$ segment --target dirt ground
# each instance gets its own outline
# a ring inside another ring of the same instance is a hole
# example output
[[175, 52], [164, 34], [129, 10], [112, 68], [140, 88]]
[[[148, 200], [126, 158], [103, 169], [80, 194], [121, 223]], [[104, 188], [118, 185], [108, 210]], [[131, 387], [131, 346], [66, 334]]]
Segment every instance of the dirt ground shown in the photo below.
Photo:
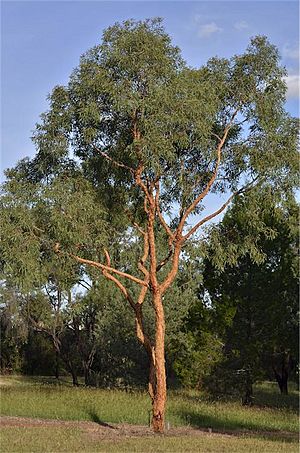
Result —
[[[69, 421], [44, 419], [30, 418], [11, 416], [0, 416], [0, 426], [3, 427], [74, 427], [79, 428], [93, 436], [107, 439], [142, 437], [150, 437], [154, 435], [150, 427], [138, 425], [122, 424], [110, 424], [101, 422], [79, 421]], [[201, 431], [201, 430], [188, 427], [173, 428], [167, 429], [166, 428], [165, 435], [173, 436], [196, 435], [210, 434], [210, 431]]]
[[[123, 424], [110, 424], [102, 422], [80, 421], [70, 421], [30, 418], [11, 416], [0, 416], [0, 427], [71, 427], [78, 428], [93, 438], [108, 440], [119, 440], [129, 438], [151, 437], [157, 435], [153, 433], [150, 427], [137, 425]], [[251, 437], [261, 433], [265, 438], [278, 436], [278, 440], [290, 440], [298, 438], [297, 433], [286, 432], [266, 431], [258, 433], [258, 432], [246, 430], [240, 431], [224, 432], [201, 429], [190, 427], [173, 427], [166, 429], [164, 436], [209, 436], [213, 435], [228, 436], [247, 436]]]

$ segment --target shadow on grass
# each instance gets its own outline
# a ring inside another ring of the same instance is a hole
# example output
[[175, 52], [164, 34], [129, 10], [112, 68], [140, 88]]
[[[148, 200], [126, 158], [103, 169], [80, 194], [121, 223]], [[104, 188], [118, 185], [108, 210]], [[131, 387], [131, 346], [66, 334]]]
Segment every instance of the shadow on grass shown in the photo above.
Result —
[[274, 408], [279, 409], [287, 409], [296, 413], [298, 413], [299, 409], [299, 392], [295, 391], [292, 391], [287, 395], [280, 394], [278, 390], [274, 391], [274, 388], [257, 388], [254, 393], [254, 402], [255, 406], [264, 407]]
[[115, 427], [107, 423], [102, 421], [97, 414], [93, 411], [88, 411], [87, 413], [91, 420], [92, 421], [97, 424], [101, 426], [106, 427], [112, 429], [116, 429]]
[[235, 420], [225, 420], [217, 416], [215, 417], [197, 413], [190, 411], [182, 410], [184, 411], [177, 412], [176, 415], [188, 422], [191, 427], [208, 430], [212, 428], [212, 432], [242, 437], [242, 436], [259, 438], [272, 441], [282, 441], [292, 443], [298, 443], [298, 434], [293, 432], [277, 430], [265, 430], [261, 428], [261, 426], [253, 424], [250, 420], [249, 423], [238, 422]]
[[[280, 394], [277, 384], [270, 383], [269, 385], [259, 386], [254, 389], [254, 396], [253, 407], [263, 407], [277, 409], [286, 409], [298, 414], [299, 410], [299, 391], [291, 389], [288, 395]], [[210, 403], [220, 402], [229, 403], [241, 403], [241, 399], [235, 397], [231, 397], [227, 395], [216, 397], [204, 392], [198, 393], [192, 393], [184, 390], [180, 392], [173, 392], [173, 396], [177, 396], [186, 401], [193, 403], [205, 402]]]

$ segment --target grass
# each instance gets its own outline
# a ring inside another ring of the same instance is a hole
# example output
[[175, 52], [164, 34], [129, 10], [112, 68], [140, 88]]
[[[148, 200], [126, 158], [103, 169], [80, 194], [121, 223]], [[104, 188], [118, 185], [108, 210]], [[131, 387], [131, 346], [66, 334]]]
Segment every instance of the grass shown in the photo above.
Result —
[[[1, 415], [7, 415], [68, 420], [86, 420], [90, 421], [101, 420], [110, 423], [148, 424], [150, 405], [149, 398], [146, 392], [129, 392], [118, 390], [108, 390], [80, 387], [74, 388], [66, 384], [54, 385], [50, 379], [39, 379], [2, 377], [0, 384], [6, 382], [1, 388]], [[297, 393], [290, 394], [287, 405], [285, 396], [276, 395], [277, 389], [270, 385], [265, 385], [257, 390], [257, 404], [252, 407], [244, 407], [238, 402], [210, 401], [198, 392], [185, 391], [169, 393], [168, 406], [166, 417], [171, 426], [190, 426], [220, 430], [240, 430], [275, 431], [280, 430], [297, 432]], [[274, 399], [276, 394], [275, 407], [270, 407]], [[12, 385], [8, 385], [12, 378]]]
[[[168, 405], [166, 419], [172, 427], [193, 427], [220, 433], [215, 435], [190, 436], [188, 431], [184, 436], [173, 437], [169, 435], [159, 438], [134, 438], [118, 440], [95, 439], [76, 427], [10, 427], [3, 427], [1, 451], [14, 453], [27, 451], [34, 452], [83, 451], [87, 452], [108, 451], [141, 451], [146, 452], [191, 451], [228, 451], [232, 452], [255, 451], [297, 451], [298, 413], [298, 393], [295, 389], [287, 396], [280, 395], [276, 386], [271, 383], [264, 383], [255, 388], [255, 405], [251, 407], [244, 407], [237, 401], [211, 401], [201, 393], [191, 391], [169, 392]], [[26, 377], [0, 377], [1, 397], [0, 415], [30, 417], [48, 419], [93, 421], [97, 423], [124, 423], [140, 425], [147, 425], [149, 420], [150, 400], [145, 392], [132, 392], [116, 390], [107, 390], [81, 387], [73, 388], [69, 381], [57, 383], [52, 378], [27, 378]], [[21, 437], [23, 446], [16, 445]], [[235, 434], [228, 437], [225, 433]]]
[[31, 453], [52, 452], [108, 452], [112, 453], [119, 452], [137, 452], [141, 453], [170, 452], [196, 452], [200, 453], [219, 452], [241, 453], [246, 452], [256, 452], [283, 453], [298, 452], [298, 448], [296, 444], [282, 442], [278, 441], [276, 442], [264, 439], [234, 437], [218, 435], [189, 436], [137, 438], [117, 440], [100, 441], [75, 428], [15, 428], [10, 427], [3, 430], [1, 438], [1, 452], [6, 453], [11, 452], [16, 453], [33, 452]]

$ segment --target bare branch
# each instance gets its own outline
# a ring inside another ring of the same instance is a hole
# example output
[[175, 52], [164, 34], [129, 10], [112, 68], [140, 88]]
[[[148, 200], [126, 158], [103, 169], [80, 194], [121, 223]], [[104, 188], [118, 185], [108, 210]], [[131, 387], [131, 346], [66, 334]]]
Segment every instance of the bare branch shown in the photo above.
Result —
[[[147, 277], [149, 276], [149, 271], [146, 269], [145, 264], [146, 261], [149, 255], [149, 242], [148, 233], [144, 233], [144, 251], [143, 255], [138, 264], [139, 269], [141, 270], [143, 274]], [[147, 288], [148, 286], [148, 281], [147, 283]]]
[[233, 198], [237, 195], [245, 192], [251, 188], [253, 184], [253, 183], [257, 181], [258, 177], [257, 177], [248, 184], [240, 189], [234, 192], [222, 206], [217, 210], [211, 214], [205, 217], [195, 224], [188, 233], [183, 236], [183, 240], [187, 240], [190, 236], [196, 232], [198, 228], [208, 221], [212, 219], [224, 211], [224, 210], [229, 204]]
[[110, 256], [107, 250], [105, 249], [104, 248], [104, 253], [106, 258], [107, 264], [107, 266], [111, 267], [111, 261]]
[[184, 225], [187, 218], [197, 206], [200, 202], [209, 192], [217, 176], [219, 167], [221, 160], [221, 156], [222, 148], [225, 142], [235, 117], [238, 113], [238, 109], [236, 109], [231, 118], [230, 121], [225, 128], [222, 138], [218, 137], [219, 141], [217, 148], [217, 159], [214, 171], [210, 179], [205, 188], [196, 198], [190, 205], [182, 216], [179, 225], [177, 229], [178, 234], [181, 235], [183, 230]]
[[140, 305], [144, 302], [148, 289], [149, 280], [149, 276], [150, 275], [146, 276], [145, 281], [147, 283], [147, 287], [145, 286], [142, 287], [139, 295], [138, 298], [137, 304]]
[[137, 222], [135, 222], [129, 210], [130, 209], [125, 209], [125, 212], [127, 216], [131, 222], [134, 227], [143, 235], [147, 234], [145, 232]]
[[92, 287], [93, 286], [83, 280], [79, 280], [81, 281], [78, 281], [78, 284], [85, 288], [87, 290], [91, 289]]
[[145, 282], [129, 274], [118, 270], [107, 265], [97, 262], [91, 260], [85, 259], [73, 254], [69, 254], [71, 256], [79, 262], [83, 264], [87, 264], [101, 269], [102, 270], [114, 273], [122, 277], [128, 278], [130, 280], [143, 286], [147, 286]]
[[163, 266], [165, 266], [171, 257], [173, 252], [172, 248], [170, 248], [168, 255], [159, 263], [156, 269], [157, 273]]
[[125, 287], [116, 277], [111, 274], [105, 269], [103, 270], [102, 271], [104, 276], [108, 279], [112, 281], [113, 281], [123, 294], [128, 301], [134, 311], [135, 309], [135, 305], [134, 301], [132, 297], [128, 291]]
[[163, 294], [168, 288], [171, 285], [175, 278], [178, 270], [180, 253], [182, 244], [182, 238], [177, 238], [174, 249], [173, 259], [172, 262], [172, 266], [166, 278], [162, 284], [160, 286], [161, 294]]
[[[143, 181], [141, 177], [144, 167], [142, 163], [141, 162], [138, 166], [138, 167], [134, 172], [134, 176], [136, 184], [141, 188], [144, 193], [146, 198], [150, 205], [154, 204], [153, 203], [153, 200], [146, 185]], [[144, 203], [144, 205], [145, 211], [146, 209], [146, 207]], [[147, 213], [148, 211], [148, 210], [146, 211]]]
[[135, 170], [133, 168], [126, 165], [120, 162], [116, 161], [112, 158], [105, 152], [94, 146], [94, 149], [102, 156], [107, 160], [111, 162], [116, 166], [122, 168], [124, 168], [128, 170], [129, 170], [133, 175]]
[[173, 241], [175, 237], [175, 236], [168, 224], [166, 222], [161, 212], [159, 204], [160, 188], [159, 182], [156, 182], [156, 186], [155, 184], [156, 189], [155, 200], [156, 210], [160, 221], [167, 234], [172, 240]]
[[144, 197], [144, 210], [147, 215], [149, 212], [149, 210], [147, 204], [147, 197]]
[[205, 223], [218, 215], [227, 207], [233, 198], [238, 192], [234, 192], [229, 198], [220, 208], [213, 213], [207, 216], [202, 219], [193, 227], [191, 229], [188, 233], [183, 236], [183, 239], [186, 240], [194, 233], [195, 233], [198, 228]]
[[220, 139], [220, 136], [214, 133], [212, 133], [212, 136], [216, 137], [221, 143], [222, 139], [221, 137]]

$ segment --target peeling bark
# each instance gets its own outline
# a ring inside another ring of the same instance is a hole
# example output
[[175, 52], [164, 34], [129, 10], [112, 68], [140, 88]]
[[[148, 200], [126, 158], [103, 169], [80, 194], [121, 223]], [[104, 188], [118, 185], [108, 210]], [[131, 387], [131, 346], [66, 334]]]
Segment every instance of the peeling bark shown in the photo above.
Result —
[[152, 405], [153, 412], [152, 417], [152, 425], [154, 432], [162, 433], [164, 429], [165, 408], [166, 402], [166, 381], [165, 358], [165, 328], [164, 311], [160, 292], [156, 292], [153, 298], [153, 302], [155, 310], [156, 318], [155, 350], [155, 366], [156, 388]]

